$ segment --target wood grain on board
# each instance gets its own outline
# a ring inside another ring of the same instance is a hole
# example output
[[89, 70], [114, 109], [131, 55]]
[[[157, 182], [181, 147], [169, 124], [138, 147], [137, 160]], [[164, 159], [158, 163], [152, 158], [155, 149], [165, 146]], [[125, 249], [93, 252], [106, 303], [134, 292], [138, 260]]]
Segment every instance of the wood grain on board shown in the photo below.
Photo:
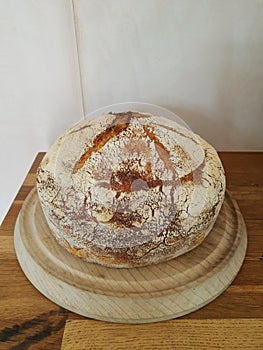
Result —
[[[147, 325], [126, 325], [128, 334], [124, 344], [129, 347], [129, 342], [133, 334], [138, 334], [138, 329], [142, 330], [148, 327], [155, 339], [160, 339], [150, 348], [155, 349], [163, 348], [162, 341], [164, 332], [162, 327], [165, 327], [165, 334], [172, 334], [176, 323], [186, 320], [194, 327], [195, 320], [221, 320], [231, 328], [231, 323], [246, 322], [246, 329], [250, 336], [259, 337], [263, 332], [262, 321], [263, 299], [263, 179], [263, 152], [219, 152], [225, 168], [227, 179], [227, 188], [237, 201], [245, 220], [248, 232], [248, 248], [244, 263], [237, 277], [228, 289], [211, 303], [200, 309], [179, 319]], [[13, 241], [14, 226], [25, 197], [35, 185], [35, 175], [38, 164], [45, 154], [39, 152], [21, 188], [1, 226], [0, 235], [0, 349], [27, 349], [30, 344], [30, 349], [60, 349], [64, 330], [72, 321], [85, 322], [79, 326], [81, 333], [84, 328], [88, 332], [94, 330], [93, 334], [96, 339], [104, 339], [105, 329], [114, 334], [121, 330], [122, 325], [91, 320], [65, 310], [47, 299], [33, 287], [22, 272], [15, 255]], [[199, 340], [208, 344], [207, 348], [216, 348], [216, 342], [208, 338], [205, 330], [198, 332]], [[237, 333], [233, 331], [231, 335], [233, 344], [238, 344]], [[209, 321], [206, 325], [206, 330], [214, 330], [213, 324]], [[259, 325], [255, 329], [255, 321]], [[65, 328], [66, 321], [69, 322]], [[96, 323], [98, 327], [94, 329]]]
[[193, 250], [174, 259], [159, 264], [130, 269], [123, 269], [109, 268], [95, 264], [89, 263], [70, 254], [58, 244], [47, 224], [38, 199], [35, 186], [25, 201], [16, 223], [14, 240], [17, 257], [22, 269], [30, 281], [39, 291], [57, 304], [78, 314], [97, 319], [113, 322], [140, 323], [154, 322], [178, 317], [194, 311], [210, 302], [221, 294], [231, 283], [236, 276], [243, 262], [247, 246], [247, 234], [244, 222], [236, 203], [227, 192], [224, 202], [213, 229], [203, 243]]

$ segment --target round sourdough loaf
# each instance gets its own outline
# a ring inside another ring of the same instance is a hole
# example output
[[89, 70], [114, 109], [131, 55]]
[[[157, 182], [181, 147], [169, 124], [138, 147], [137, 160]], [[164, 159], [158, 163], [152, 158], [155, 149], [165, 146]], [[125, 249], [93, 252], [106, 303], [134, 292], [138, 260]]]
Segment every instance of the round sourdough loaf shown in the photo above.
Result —
[[199, 245], [210, 231], [217, 217], [224, 199], [225, 179], [223, 167], [214, 148], [193, 132], [166, 118], [132, 111], [104, 114], [95, 119], [83, 121], [64, 133], [53, 145], [46, 155], [38, 168], [37, 179], [38, 194], [47, 223], [59, 243], [75, 256], [110, 267], [137, 267], [169, 260], [189, 251]]

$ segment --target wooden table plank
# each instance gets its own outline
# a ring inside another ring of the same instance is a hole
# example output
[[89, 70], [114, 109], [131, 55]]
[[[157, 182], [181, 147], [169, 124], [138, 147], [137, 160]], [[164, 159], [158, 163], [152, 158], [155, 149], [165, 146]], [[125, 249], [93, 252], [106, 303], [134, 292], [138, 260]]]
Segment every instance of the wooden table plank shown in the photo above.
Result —
[[147, 349], [188, 350], [195, 349], [204, 350], [209, 349], [261, 350], [263, 346], [263, 337], [262, 333], [263, 319], [216, 319], [196, 320], [176, 319], [178, 320], [162, 322], [158, 324], [158, 332], [156, 332], [157, 324], [139, 325], [129, 325], [121, 324], [109, 326], [107, 323], [90, 320], [67, 320], [62, 345], [62, 350], [101, 350], [105, 349], [109, 350], [113, 349], [120, 350], [132, 349], [136, 350]]
[[[248, 229], [248, 250], [244, 264], [239, 274], [231, 286], [220, 296], [216, 300], [197, 311], [179, 319], [161, 323], [133, 326], [108, 323], [87, 319], [62, 309], [44, 297], [31, 285], [22, 272], [17, 262], [13, 244], [13, 232], [16, 219], [25, 198], [35, 184], [35, 176], [38, 165], [44, 155], [44, 152], [38, 154], [0, 229], [0, 349], [60, 349], [65, 322], [67, 321], [63, 343], [63, 347], [68, 346], [67, 337], [78, 329], [93, 339], [102, 346], [107, 345], [107, 341], [112, 341], [112, 349], [118, 349], [118, 341], [117, 334], [121, 334], [124, 326], [126, 347], [119, 347], [127, 349], [133, 340], [142, 349], [156, 349], [162, 344], [162, 348], [169, 348], [170, 344], [174, 346], [179, 343], [173, 343], [168, 339], [180, 340], [187, 350], [187, 345], [194, 347], [188, 340], [198, 339], [190, 334], [199, 334], [199, 343], [195, 348], [202, 349], [203, 343], [209, 349], [220, 349], [217, 344], [228, 344], [219, 337], [229, 329], [228, 337], [234, 349], [242, 349], [243, 344], [247, 349], [263, 348], [262, 339], [257, 336], [263, 333], [262, 321], [263, 299], [263, 164], [263, 152], [220, 152], [220, 156], [225, 167], [227, 179], [227, 186], [239, 204]], [[238, 341], [236, 325], [240, 323], [240, 332], [247, 332], [242, 345]], [[217, 338], [210, 338], [216, 330], [220, 333]], [[211, 323], [211, 333], [206, 332]], [[152, 346], [147, 348], [146, 341]], [[138, 340], [143, 336], [144, 342]], [[181, 324], [182, 320], [189, 323]]]

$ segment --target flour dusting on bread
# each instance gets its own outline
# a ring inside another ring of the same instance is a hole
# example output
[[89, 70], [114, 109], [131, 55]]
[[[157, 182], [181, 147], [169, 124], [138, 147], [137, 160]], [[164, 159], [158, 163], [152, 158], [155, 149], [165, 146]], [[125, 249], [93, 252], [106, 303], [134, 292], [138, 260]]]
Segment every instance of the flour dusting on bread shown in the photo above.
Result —
[[60, 244], [74, 255], [90, 261], [111, 267], [137, 267], [168, 260], [187, 252], [199, 245], [210, 231], [217, 217], [224, 199], [225, 185], [224, 169], [214, 148], [196, 134], [173, 121], [149, 114], [132, 111], [104, 114], [93, 120], [86, 120], [65, 132], [54, 144], [47, 153], [38, 169], [37, 180], [38, 194], [48, 225]]

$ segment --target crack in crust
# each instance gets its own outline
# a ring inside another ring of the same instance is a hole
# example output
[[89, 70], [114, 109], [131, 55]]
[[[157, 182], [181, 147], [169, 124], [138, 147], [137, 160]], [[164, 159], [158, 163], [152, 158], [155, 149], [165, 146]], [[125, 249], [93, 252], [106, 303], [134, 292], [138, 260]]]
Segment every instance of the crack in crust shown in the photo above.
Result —
[[180, 132], [174, 128], [166, 125], [156, 124], [156, 125], [160, 126], [160, 127], [171, 131], [190, 140], [196, 144], [198, 145], [198, 143], [195, 139], [184, 134]]
[[125, 130], [128, 128], [132, 116], [130, 112], [125, 113], [121, 114], [116, 114], [116, 118], [113, 121], [110, 126], [109, 126], [103, 131], [95, 137], [92, 147], [89, 147], [83, 154], [79, 160], [75, 165], [73, 171], [73, 173], [75, 173], [84, 166], [84, 165], [87, 160], [91, 155], [94, 152], [96, 152], [104, 146], [108, 141], [114, 137], [118, 136], [120, 134]]
[[159, 155], [159, 156], [163, 161], [167, 169], [168, 169], [172, 172], [173, 176], [173, 180], [176, 180], [177, 178], [177, 174], [172, 162], [170, 158], [170, 153], [165, 147], [162, 142], [160, 142], [156, 136], [148, 127], [144, 126], [143, 127], [143, 128], [146, 134], [149, 138], [149, 139], [153, 141], [156, 147], [157, 152]]

